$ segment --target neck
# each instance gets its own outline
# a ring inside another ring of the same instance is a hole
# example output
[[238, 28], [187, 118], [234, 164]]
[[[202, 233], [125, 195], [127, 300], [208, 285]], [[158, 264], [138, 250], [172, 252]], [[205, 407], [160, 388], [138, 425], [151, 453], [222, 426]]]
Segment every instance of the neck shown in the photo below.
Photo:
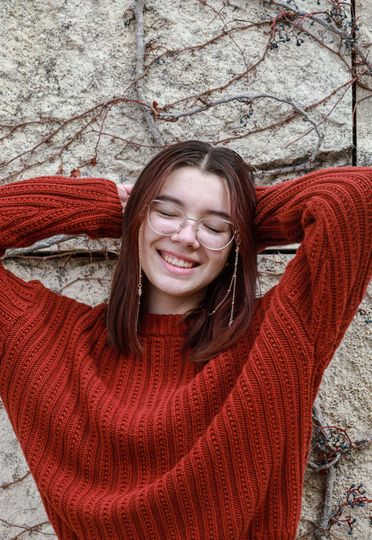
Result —
[[167, 314], [182, 315], [195, 308], [200, 305], [205, 295], [205, 291], [199, 291], [192, 296], [184, 297], [178, 297], [169, 295], [158, 290], [150, 290], [148, 295], [147, 312], [155, 314]]

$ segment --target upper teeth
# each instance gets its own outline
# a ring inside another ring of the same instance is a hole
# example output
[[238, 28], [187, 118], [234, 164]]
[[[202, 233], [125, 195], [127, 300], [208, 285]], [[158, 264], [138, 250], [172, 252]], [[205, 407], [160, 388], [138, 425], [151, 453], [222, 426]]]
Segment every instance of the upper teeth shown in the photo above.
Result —
[[169, 254], [162, 252], [162, 257], [169, 263], [176, 266], [187, 268], [192, 268], [194, 263], [179, 259]]

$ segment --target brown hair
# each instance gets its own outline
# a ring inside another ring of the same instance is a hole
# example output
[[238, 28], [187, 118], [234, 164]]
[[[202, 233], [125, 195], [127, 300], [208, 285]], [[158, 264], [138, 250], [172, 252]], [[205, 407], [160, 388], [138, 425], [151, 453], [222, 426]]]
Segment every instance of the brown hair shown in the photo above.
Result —
[[206, 361], [234, 344], [246, 331], [253, 313], [256, 294], [257, 272], [257, 263], [256, 238], [254, 226], [256, 200], [252, 169], [235, 151], [222, 147], [214, 147], [207, 143], [191, 140], [170, 145], [155, 156], [142, 170], [130, 196], [124, 212], [122, 242], [120, 256], [115, 270], [107, 313], [107, 322], [109, 341], [116, 349], [125, 354], [141, 355], [142, 349], [137, 330], [141, 328], [141, 321], [146, 307], [146, 281], [145, 277], [140, 312], [138, 313], [139, 255], [138, 241], [139, 229], [145, 218], [148, 204], [157, 196], [167, 176], [174, 170], [184, 166], [197, 167], [204, 173], [213, 173], [225, 179], [230, 193], [232, 221], [239, 236], [239, 259], [237, 272], [236, 293], [233, 324], [229, 327], [229, 322], [232, 294], [228, 296], [213, 316], [208, 316], [223, 299], [229, 286], [234, 268], [235, 245], [231, 250], [226, 266], [213, 282], [209, 284], [203, 305], [185, 315], [188, 331], [185, 343], [185, 350], [191, 351], [190, 361]]

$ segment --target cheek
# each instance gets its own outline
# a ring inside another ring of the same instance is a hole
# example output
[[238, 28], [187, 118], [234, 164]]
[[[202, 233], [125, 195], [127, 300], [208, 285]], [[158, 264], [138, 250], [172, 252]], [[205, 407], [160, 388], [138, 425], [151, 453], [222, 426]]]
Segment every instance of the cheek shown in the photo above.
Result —
[[148, 255], [149, 251], [148, 246], [147, 248], [148, 243], [144, 229], [141, 227], [138, 238], [139, 259], [142, 270], [147, 277], [148, 273], [148, 269], [151, 268], [151, 263], [150, 265], [147, 259], [148, 259]]
[[153, 273], [154, 269], [154, 250], [152, 246], [157, 239], [150, 229], [146, 225], [141, 226], [139, 233], [138, 240], [139, 255], [142, 269], [144, 273], [149, 279]]
[[151, 235], [148, 230], [145, 224], [142, 224], [139, 231], [138, 241], [139, 251], [141, 256], [145, 256], [148, 251], [148, 250], [150, 243], [150, 237]]
[[217, 277], [224, 269], [227, 263], [228, 258], [229, 254], [229, 250], [227, 253], [211, 261], [211, 266], [210, 270], [211, 274], [211, 281]]
[[143, 251], [144, 249], [144, 235], [143, 228], [142, 225], [139, 231], [138, 242], [139, 251], [140, 255]]

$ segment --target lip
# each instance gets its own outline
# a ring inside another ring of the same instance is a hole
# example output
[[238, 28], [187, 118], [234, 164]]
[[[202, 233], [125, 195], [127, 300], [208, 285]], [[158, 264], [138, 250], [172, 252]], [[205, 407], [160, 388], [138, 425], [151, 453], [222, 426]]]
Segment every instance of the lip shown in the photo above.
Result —
[[[186, 258], [171, 252], [163, 250], [157, 250], [160, 261], [162, 265], [169, 273], [174, 274], [181, 276], [188, 276], [194, 272], [196, 268], [200, 265], [200, 263], [196, 263], [192, 259]], [[163, 258], [162, 253], [166, 253], [182, 260], [196, 264], [197, 266], [190, 268], [177, 267], [169, 263]]]
[[173, 252], [167, 250], [159, 249], [158, 251], [161, 257], [162, 252], [163, 253], [164, 253], [175, 258], [198, 265], [201, 264], [196, 261], [183, 255]]

